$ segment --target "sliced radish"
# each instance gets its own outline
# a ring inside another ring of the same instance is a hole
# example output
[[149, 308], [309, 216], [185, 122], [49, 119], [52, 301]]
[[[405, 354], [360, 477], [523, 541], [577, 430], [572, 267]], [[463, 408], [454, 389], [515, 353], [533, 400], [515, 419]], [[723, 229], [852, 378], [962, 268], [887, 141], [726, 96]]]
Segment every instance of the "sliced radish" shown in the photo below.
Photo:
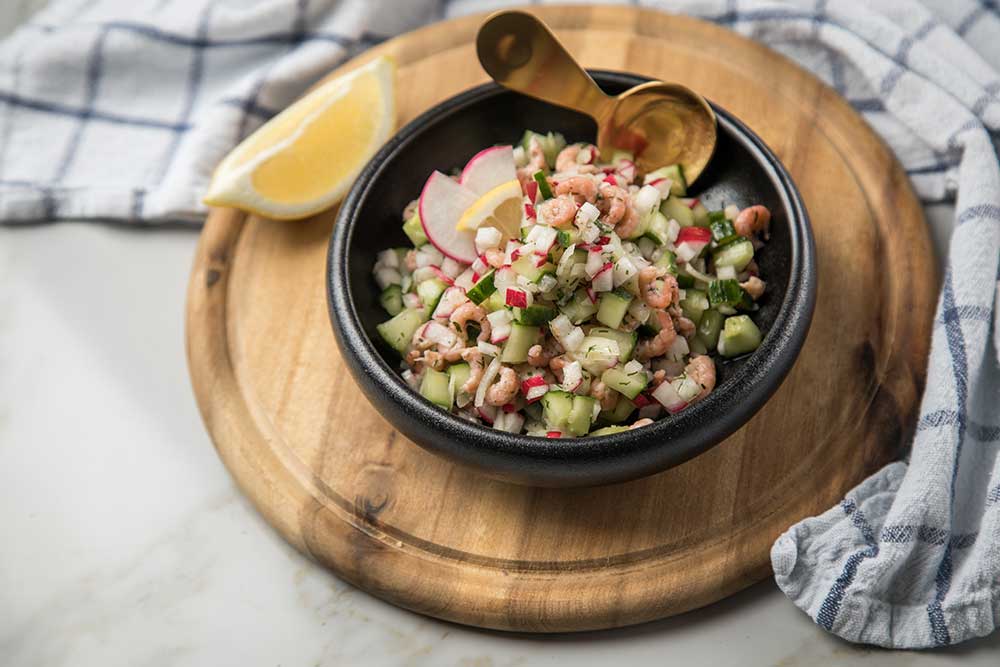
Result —
[[548, 392], [549, 388], [547, 384], [542, 385], [530, 388], [525, 394], [526, 403], [530, 404], [542, 398]]
[[545, 434], [547, 438], [561, 438], [563, 434], [559, 431], [549, 431]]
[[563, 379], [562, 388], [571, 393], [575, 392], [583, 383], [583, 376], [582, 367], [579, 361], [574, 361], [565, 365], [563, 369]]
[[456, 308], [468, 300], [463, 289], [459, 287], [448, 287], [443, 294], [433, 314], [433, 318], [438, 319], [444, 319], [449, 318]]
[[613, 290], [613, 264], [608, 261], [594, 277], [591, 285], [595, 292], [607, 292]]
[[430, 266], [429, 269], [433, 272], [435, 276], [447, 285], [453, 285], [455, 280], [451, 277], [440, 268], [436, 266]]
[[498, 186], [509, 181], [516, 179], [516, 167], [513, 155], [513, 147], [508, 145], [491, 147], [481, 151], [471, 158], [463, 170], [460, 179], [460, 183], [477, 194], [481, 195]]
[[682, 228], [678, 233], [677, 240], [678, 244], [686, 242], [707, 243], [711, 241], [711, 234], [710, 230], [704, 228], [691, 226]]
[[652, 397], [654, 398], [666, 408], [669, 413], [674, 414], [682, 410], [687, 407], [687, 403], [677, 392], [670, 382], [662, 382], [652, 393]]
[[538, 184], [534, 179], [524, 183], [522, 189], [531, 204], [535, 204], [537, 200]]
[[505, 295], [505, 303], [509, 306], [521, 308], [526, 308], [528, 304], [527, 301], [527, 294], [524, 290], [517, 288], [507, 288]]
[[477, 256], [474, 232], [455, 229], [459, 220], [464, 212], [475, 203], [478, 198], [476, 192], [461, 185], [439, 171], [435, 171], [427, 181], [420, 196], [419, 205], [420, 217], [424, 232], [431, 244], [446, 256], [465, 264], [471, 264]]

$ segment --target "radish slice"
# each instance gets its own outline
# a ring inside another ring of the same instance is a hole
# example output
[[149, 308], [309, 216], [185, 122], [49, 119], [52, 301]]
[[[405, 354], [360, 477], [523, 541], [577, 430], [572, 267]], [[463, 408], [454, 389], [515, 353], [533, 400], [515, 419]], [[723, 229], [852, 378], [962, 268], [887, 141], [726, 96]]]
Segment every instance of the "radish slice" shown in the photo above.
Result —
[[431, 244], [446, 256], [465, 264], [471, 264], [477, 257], [474, 232], [455, 229], [459, 220], [464, 212], [475, 203], [478, 197], [474, 191], [461, 185], [439, 171], [435, 171], [427, 181], [420, 196], [419, 205], [420, 218], [424, 232]]
[[460, 183], [477, 194], [481, 195], [506, 182], [516, 179], [516, 169], [512, 145], [491, 147], [481, 151], [471, 158], [463, 170], [460, 179]]
[[677, 413], [687, 407], [687, 403], [677, 392], [670, 382], [662, 382], [652, 393], [652, 397], [662, 404], [671, 414]]

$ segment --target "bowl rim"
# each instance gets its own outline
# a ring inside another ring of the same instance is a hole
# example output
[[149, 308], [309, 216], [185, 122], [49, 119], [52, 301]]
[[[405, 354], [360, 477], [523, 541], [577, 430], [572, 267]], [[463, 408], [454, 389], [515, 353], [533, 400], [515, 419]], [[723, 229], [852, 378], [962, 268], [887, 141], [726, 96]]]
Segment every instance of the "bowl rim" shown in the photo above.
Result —
[[[326, 278], [329, 315], [338, 344], [356, 381], [382, 416], [387, 414], [371, 395], [372, 390], [399, 404], [391, 411], [396, 415], [403, 414], [446, 437], [414, 439], [424, 448], [506, 480], [525, 476], [544, 482], [547, 477], [581, 477], [580, 485], [589, 483], [580, 468], [562, 471], [546, 470], [546, 464], [562, 465], [586, 457], [587, 469], [614, 460], [616, 474], [590, 474], [601, 483], [625, 481], [673, 467], [716, 446], [749, 420], [778, 389], [803, 347], [815, 307], [817, 281], [814, 240], [804, 203], [788, 172], [764, 142], [732, 114], [711, 101], [721, 129], [751, 153], [774, 186], [788, 214], [790, 245], [789, 280], [779, 311], [757, 350], [708, 398], [640, 429], [607, 435], [572, 438], [550, 438], [507, 433], [457, 417], [430, 403], [407, 385], [398, 372], [389, 366], [365, 331], [357, 311], [348, 274], [350, 250], [358, 222], [357, 212], [388, 166], [402, 149], [438, 122], [490, 97], [513, 93], [490, 81], [457, 94], [429, 108], [396, 132], [363, 168], [339, 209], [328, 248]], [[631, 86], [651, 79], [633, 73], [587, 69], [599, 84]], [[689, 437], [700, 427], [706, 431], [705, 437]], [[484, 451], [493, 454], [489, 463], [483, 463]], [[631, 457], [639, 458], [630, 466], [621, 462]], [[386, 417], [396, 429], [402, 428], [394, 419]], [[523, 475], [522, 466], [532, 468], [531, 474]]]

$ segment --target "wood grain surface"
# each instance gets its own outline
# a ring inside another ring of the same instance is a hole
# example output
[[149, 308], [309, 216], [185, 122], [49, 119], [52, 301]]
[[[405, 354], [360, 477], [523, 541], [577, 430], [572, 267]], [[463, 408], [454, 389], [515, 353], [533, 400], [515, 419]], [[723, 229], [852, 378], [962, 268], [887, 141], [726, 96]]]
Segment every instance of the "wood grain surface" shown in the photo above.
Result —
[[[493, 481], [431, 455], [397, 434], [361, 396], [340, 356], [328, 322], [323, 269], [333, 211], [299, 223], [276, 223], [229, 210], [213, 210], [202, 234], [188, 290], [187, 340], [190, 371], [198, 403], [217, 450], [239, 485], [273, 526], [294, 546], [370, 593], [417, 612], [482, 627], [539, 632], [608, 628], [655, 619], [711, 603], [769, 575], [770, 543], [793, 522], [831, 507], [854, 484], [897, 455], [912, 431], [925, 370], [937, 277], [921, 210], [898, 163], [857, 114], [830, 89], [780, 55], [730, 32], [692, 19], [632, 8], [554, 7], [536, 9], [585, 66], [629, 71], [689, 85], [738, 115], [772, 147], [794, 176], [814, 223], [820, 281], [813, 327], [797, 365], [765, 408], [733, 437], [691, 462], [653, 477], [603, 488], [566, 490], [528, 488]], [[481, 17], [468, 17], [426, 28], [378, 46], [347, 68], [387, 52], [398, 60], [399, 125], [448, 96], [485, 80], [471, 44]]]

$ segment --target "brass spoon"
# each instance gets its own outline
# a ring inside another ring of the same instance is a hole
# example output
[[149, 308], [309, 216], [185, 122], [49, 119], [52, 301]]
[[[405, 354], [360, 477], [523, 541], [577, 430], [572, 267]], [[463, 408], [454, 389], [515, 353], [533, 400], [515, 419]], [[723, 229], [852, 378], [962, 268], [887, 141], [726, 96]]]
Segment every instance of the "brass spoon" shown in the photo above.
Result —
[[671, 164], [682, 164], [687, 182], [691, 183], [702, 173], [712, 156], [716, 143], [716, 117], [711, 107], [700, 95], [681, 85], [652, 81], [634, 87], [614, 97], [606, 95], [566, 50], [544, 23], [532, 15], [521, 11], [501, 11], [490, 16], [479, 29], [477, 40], [478, 57], [485, 71], [498, 83], [514, 91], [592, 116], [598, 125], [597, 143], [602, 154], [609, 157], [615, 148], [633, 151], [640, 170], [647, 171]]

